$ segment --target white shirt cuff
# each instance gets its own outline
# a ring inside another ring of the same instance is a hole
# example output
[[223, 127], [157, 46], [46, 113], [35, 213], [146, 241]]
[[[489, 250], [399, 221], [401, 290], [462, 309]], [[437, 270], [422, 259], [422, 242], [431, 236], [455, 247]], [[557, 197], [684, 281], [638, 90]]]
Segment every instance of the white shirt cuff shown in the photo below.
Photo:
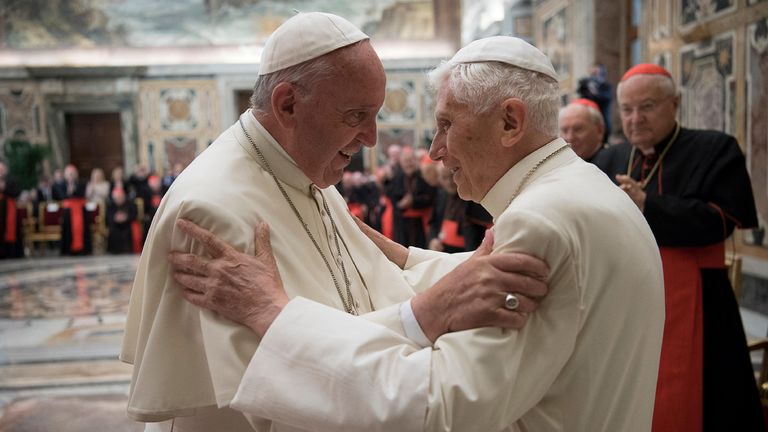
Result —
[[406, 337], [423, 348], [432, 346], [432, 342], [426, 337], [413, 312], [410, 298], [408, 301], [401, 303], [399, 312], [400, 318], [404, 331]]

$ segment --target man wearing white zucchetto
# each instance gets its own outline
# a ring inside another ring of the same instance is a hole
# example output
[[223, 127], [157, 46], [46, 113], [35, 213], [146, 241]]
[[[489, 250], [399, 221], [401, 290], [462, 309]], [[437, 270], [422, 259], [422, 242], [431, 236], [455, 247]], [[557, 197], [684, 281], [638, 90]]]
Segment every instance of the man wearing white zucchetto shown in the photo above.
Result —
[[[582, 161], [558, 135], [558, 87], [556, 74], [545, 54], [520, 39], [503, 36], [474, 41], [429, 75], [437, 92], [436, 133], [429, 155], [452, 171], [460, 197], [480, 202], [494, 217], [492, 257], [523, 251], [544, 259], [550, 267], [549, 292], [521, 330], [480, 328], [434, 336], [421, 296], [409, 301], [427, 341], [406, 326], [382, 326], [305, 299], [288, 297], [287, 275], [273, 263], [271, 245], [280, 231], [260, 224], [255, 230], [256, 254], [239, 253], [201, 228], [183, 223], [183, 231], [207, 246], [211, 258], [182, 253], [170, 255], [186, 299], [246, 325], [262, 338], [231, 404], [235, 408], [299, 431], [581, 431], [585, 432], [650, 431], [664, 320], [664, 295], [659, 252], [647, 222], [632, 201], [593, 165]], [[375, 234], [371, 237], [393, 262], [403, 265], [416, 286], [429, 286], [465, 256], [401, 247]], [[516, 306], [514, 293], [499, 308]], [[384, 309], [381, 313], [397, 320], [399, 311]]]
[[[252, 254], [256, 248], [252, 230], [261, 220], [270, 223], [276, 270], [280, 272], [287, 295], [301, 302], [311, 302], [373, 324], [377, 330], [401, 334], [397, 340], [415, 350], [421, 347], [403, 335], [406, 329], [427, 344], [443, 333], [484, 326], [520, 328], [546, 292], [546, 263], [524, 254], [490, 255], [490, 242], [449, 275], [419, 284], [420, 272], [405, 271], [391, 262], [360, 230], [335, 187], [353, 154], [376, 143], [376, 115], [384, 100], [385, 72], [366, 35], [338, 16], [319, 13], [298, 14], [276, 30], [266, 43], [250, 108], [175, 180], [157, 211], [137, 271], [129, 309], [121, 359], [134, 365], [127, 410], [130, 418], [146, 423], [146, 431], [290, 431], [296, 428], [240, 409], [232, 403], [244, 374], [260, 342], [260, 337], [241, 325], [184, 301], [182, 289], [174, 282], [167, 258], [170, 250], [203, 253], [203, 244], [186, 236], [177, 221], [188, 220], [205, 227], [241, 251]], [[415, 381], [423, 379], [424, 368], [413, 368], [403, 372]], [[397, 397], [381, 400], [395, 411], [404, 408]], [[375, 346], [357, 352], [379, 355]], [[401, 424], [411, 424], [418, 419], [406, 415]], [[235, 274], [238, 269], [221, 269], [226, 274]], [[299, 394], [302, 385], [289, 384]], [[397, 431], [401, 421], [389, 422]], [[312, 333], [315, 324], [303, 330]], [[422, 334], [421, 323], [430, 336]]]

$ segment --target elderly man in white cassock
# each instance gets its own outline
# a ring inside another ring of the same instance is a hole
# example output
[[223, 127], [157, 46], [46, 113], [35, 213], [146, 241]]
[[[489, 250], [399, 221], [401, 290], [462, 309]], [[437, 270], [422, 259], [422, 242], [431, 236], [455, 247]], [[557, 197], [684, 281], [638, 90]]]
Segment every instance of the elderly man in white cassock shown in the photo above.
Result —
[[[257, 230], [257, 256], [239, 253], [203, 230], [185, 223], [184, 230], [213, 250], [213, 259], [174, 253], [170, 257], [177, 269], [175, 274], [188, 300], [246, 324], [262, 338], [232, 402], [233, 407], [300, 431], [581, 431], [585, 432], [650, 431], [664, 320], [664, 295], [659, 252], [648, 224], [631, 200], [594, 166], [580, 159], [563, 139], [557, 138], [558, 94], [557, 74], [544, 54], [520, 39], [502, 36], [474, 41], [429, 75], [437, 93], [436, 113], [437, 131], [429, 155], [452, 171], [460, 197], [480, 202], [495, 218], [493, 256], [524, 251], [544, 259], [550, 267], [549, 292], [521, 330], [482, 328], [434, 336], [429, 313], [421, 314], [424, 296], [416, 296], [410, 302], [420, 328], [384, 327], [305, 299], [289, 299], [282, 291], [286, 276], [271, 263], [268, 231], [261, 225]], [[428, 286], [466, 256], [399, 247], [375, 235], [373, 239], [394, 262], [403, 263], [415, 285]], [[215, 268], [234, 268], [241, 267], [223, 277]], [[394, 320], [398, 311], [385, 310]]]
[[[256, 248], [252, 227], [264, 220], [271, 226], [274, 271], [280, 273], [287, 295], [301, 302], [317, 304], [374, 324], [375, 332], [402, 334], [404, 326], [418, 327], [417, 319], [438, 328], [433, 337], [446, 332], [487, 325], [520, 328], [546, 290], [547, 267], [543, 261], [525, 255], [489, 256], [490, 242], [455, 272], [438, 281], [419, 298], [450, 299], [452, 303], [425, 302], [433, 312], [430, 317], [402, 302], [417, 294], [406, 272], [394, 264], [361, 232], [334, 186], [354, 152], [376, 143], [376, 115], [384, 100], [385, 73], [366, 35], [341, 17], [319, 13], [297, 14], [278, 29], [267, 41], [252, 101], [253, 109], [247, 111], [177, 178], [157, 211], [135, 278], [121, 359], [134, 365], [127, 412], [132, 419], [147, 422], [147, 431], [289, 431], [295, 428], [231, 408], [231, 402], [261, 338], [244, 326], [184, 301], [181, 289], [174, 284], [166, 255], [173, 249], [201, 253], [204, 246], [178, 230], [177, 220], [190, 220], [208, 229], [240, 250], [252, 254]], [[404, 405], [411, 401], [394, 390], [386, 395], [372, 394], [363, 399], [392, 411], [389, 423], [394, 429], [419, 422], [423, 416]], [[390, 371], [400, 379], [404, 374], [413, 382], [421, 381], [429, 373], [422, 362], [413, 367]], [[324, 339], [335, 337], [332, 333], [315, 332], [315, 323], [299, 331]], [[396, 341], [414, 352], [421, 348], [402, 335]], [[373, 361], [380, 355], [376, 346], [358, 349], [358, 356], [370, 352]], [[506, 295], [515, 300], [517, 308], [510, 311], [502, 307]], [[302, 384], [284, 383], [295, 393]], [[235, 274], [237, 269], [219, 269], [226, 274]], [[427, 285], [416, 285], [421, 292]]]

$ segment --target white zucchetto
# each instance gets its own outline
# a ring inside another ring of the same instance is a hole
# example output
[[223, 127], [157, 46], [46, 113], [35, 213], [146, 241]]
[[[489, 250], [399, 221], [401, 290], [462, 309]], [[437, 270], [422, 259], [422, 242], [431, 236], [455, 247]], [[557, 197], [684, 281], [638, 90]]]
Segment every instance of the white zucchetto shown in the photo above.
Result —
[[537, 48], [520, 38], [509, 36], [494, 36], [474, 41], [458, 51], [449, 62], [453, 64], [487, 62], [494, 61], [509, 64], [520, 68], [537, 72], [550, 77], [558, 82], [558, 75], [548, 57]]
[[261, 57], [259, 76], [264, 75], [284, 69], [321, 56], [335, 50], [369, 38], [370, 37], [344, 18], [332, 14], [316, 12], [299, 13], [286, 21], [272, 33], [266, 42]]

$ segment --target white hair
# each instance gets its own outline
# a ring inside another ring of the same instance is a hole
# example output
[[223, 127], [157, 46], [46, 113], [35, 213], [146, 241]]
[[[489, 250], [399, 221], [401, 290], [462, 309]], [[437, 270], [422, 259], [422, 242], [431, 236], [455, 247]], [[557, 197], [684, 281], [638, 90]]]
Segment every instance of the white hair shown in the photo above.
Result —
[[[657, 87], [662, 90], [665, 96], [672, 97], [677, 95], [677, 89], [673, 79], [664, 75], [654, 74], [644, 74], [651, 77]], [[635, 76], [631, 76], [627, 80], [619, 82], [616, 90], [617, 94], [617, 99], [620, 99], [620, 97], [622, 86], [626, 81], [632, 80]]]
[[499, 62], [459, 63], [444, 62], [428, 74], [428, 81], [433, 90], [437, 90], [442, 83], [446, 82], [454, 97], [460, 102], [468, 105], [475, 114], [485, 113], [502, 101], [511, 98], [520, 99], [527, 106], [530, 126], [541, 133], [556, 136], [558, 132], [558, 111], [559, 87], [557, 81], [540, 73]]
[[559, 118], [563, 116], [568, 110], [577, 109], [583, 109], [587, 111], [590, 122], [596, 125], [603, 127], [605, 126], [603, 117], [600, 111], [590, 106], [579, 104], [573, 103], [562, 107], [559, 111]]

